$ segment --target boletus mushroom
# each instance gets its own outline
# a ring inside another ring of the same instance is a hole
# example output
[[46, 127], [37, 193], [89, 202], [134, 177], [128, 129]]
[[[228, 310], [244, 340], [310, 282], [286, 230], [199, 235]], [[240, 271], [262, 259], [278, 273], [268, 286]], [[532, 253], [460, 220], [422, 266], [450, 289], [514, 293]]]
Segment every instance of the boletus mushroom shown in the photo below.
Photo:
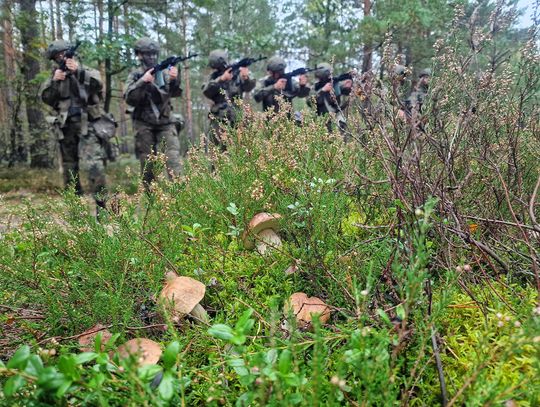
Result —
[[123, 358], [127, 358], [132, 355], [134, 355], [138, 357], [137, 361], [140, 366], [147, 365], [156, 364], [160, 359], [162, 352], [160, 345], [154, 341], [146, 338], [135, 338], [118, 347], [118, 354]]
[[94, 351], [94, 345], [95, 339], [97, 335], [101, 334], [101, 350], [103, 350], [106, 344], [112, 337], [111, 332], [103, 325], [98, 323], [98, 324], [82, 333], [78, 338], [79, 347], [82, 352], [90, 352]]
[[209, 318], [207, 312], [200, 304], [205, 294], [206, 288], [204, 284], [192, 278], [183, 276], [178, 276], [172, 272], [167, 274], [166, 279], [166, 283], [160, 294], [160, 299], [170, 306], [173, 314], [173, 320], [177, 321], [189, 314], [196, 319], [208, 322]]
[[269, 248], [281, 246], [281, 240], [277, 232], [279, 229], [279, 220], [282, 218], [280, 214], [275, 213], [273, 214], [264, 212], [256, 215], [253, 218], [249, 223], [247, 228], [242, 237], [244, 246], [248, 250], [255, 248], [259, 253], [264, 255]]
[[284, 306], [284, 312], [287, 316], [291, 312], [295, 315], [299, 328], [306, 328], [311, 326], [313, 320], [316, 316], [321, 324], [325, 324], [330, 318], [330, 308], [320, 299], [316, 297], [309, 297], [304, 293], [298, 292], [291, 295], [291, 296]]

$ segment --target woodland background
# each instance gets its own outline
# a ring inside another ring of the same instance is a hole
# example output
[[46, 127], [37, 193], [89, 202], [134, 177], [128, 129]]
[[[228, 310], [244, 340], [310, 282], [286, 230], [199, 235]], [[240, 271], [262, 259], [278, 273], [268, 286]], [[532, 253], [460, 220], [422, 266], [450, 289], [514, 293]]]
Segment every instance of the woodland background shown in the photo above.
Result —
[[[72, 41], [83, 40], [78, 54], [84, 64], [99, 69], [105, 82], [104, 110], [113, 112], [119, 123], [118, 142], [122, 153], [132, 152], [133, 144], [130, 135], [130, 122], [122, 96], [128, 72], [136, 64], [131, 46], [139, 36], [150, 36], [158, 39], [162, 45], [161, 57], [198, 51], [201, 56], [182, 69], [184, 96], [174, 102], [187, 121], [182, 136], [185, 141], [196, 144], [202, 132], [206, 132], [208, 105], [200, 90], [209, 71], [206, 67], [208, 53], [215, 48], [229, 49], [231, 61], [245, 56], [272, 55], [277, 52], [296, 66], [312, 66], [321, 61], [333, 61], [336, 73], [352, 69], [362, 72], [373, 69], [382, 76], [385, 68], [381, 61], [385, 36], [391, 32], [394, 56], [402, 63], [417, 70], [430, 66], [434, 43], [448, 32], [456, 5], [461, 4], [468, 13], [476, 13], [474, 24], [480, 26], [486, 23], [495, 6], [495, 1], [460, 2], [408, 0], [404, 2], [392, 0], [292, 0], [277, 2], [262, 0], [135, 1], [99, 0], [70, 1], [50, 0], [3, 0], [1, 14], [2, 47], [0, 51], [0, 164], [21, 164], [36, 168], [50, 168], [56, 165], [55, 143], [46, 124], [45, 115], [49, 114], [39, 99], [39, 86], [50, 73], [52, 66], [43, 56], [48, 42], [61, 38]], [[496, 45], [489, 56], [494, 67], [511, 58], [513, 48], [527, 38], [527, 28], [519, 28], [517, 15], [514, 11], [511, 24], [503, 30], [495, 29]], [[264, 74], [264, 62], [252, 67], [257, 78]], [[463, 26], [463, 32], [472, 31], [474, 27]], [[506, 7], [516, 6], [517, 1], [509, 1]], [[525, 12], [532, 13], [534, 7], [529, 7]]]

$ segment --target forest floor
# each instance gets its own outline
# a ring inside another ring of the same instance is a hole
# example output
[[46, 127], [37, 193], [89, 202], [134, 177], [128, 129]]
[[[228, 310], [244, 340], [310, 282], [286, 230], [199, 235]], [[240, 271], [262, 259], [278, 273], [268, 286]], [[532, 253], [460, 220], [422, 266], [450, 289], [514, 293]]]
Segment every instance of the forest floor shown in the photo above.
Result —
[[[12, 168], [0, 167], [0, 235], [14, 229], [18, 229], [24, 221], [25, 214], [28, 209], [39, 211], [53, 203], [58, 203], [62, 201], [62, 175], [59, 169], [41, 170], [32, 170], [22, 167], [16, 167]], [[107, 177], [111, 191], [121, 190], [132, 194], [136, 189], [136, 181], [132, 181], [130, 175], [136, 175], [138, 170], [138, 162], [132, 157], [123, 157], [116, 162], [108, 164]], [[91, 196], [86, 194], [83, 199], [88, 202], [89, 211], [96, 211]]]

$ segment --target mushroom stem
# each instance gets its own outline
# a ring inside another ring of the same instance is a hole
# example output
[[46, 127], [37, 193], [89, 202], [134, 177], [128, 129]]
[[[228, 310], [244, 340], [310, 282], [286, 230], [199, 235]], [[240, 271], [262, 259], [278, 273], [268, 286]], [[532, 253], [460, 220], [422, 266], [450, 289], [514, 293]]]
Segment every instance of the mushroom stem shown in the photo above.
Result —
[[197, 304], [189, 314], [195, 318], [204, 322], [208, 323], [210, 320], [208, 315], [205, 309], [199, 304]]
[[281, 240], [278, 234], [272, 229], [266, 229], [258, 233], [257, 237], [256, 246], [258, 252], [263, 256], [269, 248], [276, 248], [281, 246]]

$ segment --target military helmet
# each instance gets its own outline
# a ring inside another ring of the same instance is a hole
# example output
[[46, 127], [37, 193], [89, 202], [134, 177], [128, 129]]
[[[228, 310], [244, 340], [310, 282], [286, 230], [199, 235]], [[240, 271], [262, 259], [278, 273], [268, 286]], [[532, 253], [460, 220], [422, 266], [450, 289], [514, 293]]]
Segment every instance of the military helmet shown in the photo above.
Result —
[[422, 69], [419, 73], [419, 78], [421, 78], [425, 76], [431, 77], [432, 73], [430, 68], [424, 68], [426, 69]]
[[63, 40], [56, 40], [54, 41], [48, 45], [48, 47], [46, 51], [46, 55], [48, 59], [54, 59], [55, 55], [63, 51], [64, 51], [68, 50], [71, 46], [72, 45], [68, 42]]
[[330, 64], [326, 63], [322, 62], [324, 63], [320, 63], [315, 67], [317, 68], [314, 73], [315, 77], [319, 79], [324, 79], [329, 77], [332, 73], [332, 67]]
[[267, 69], [268, 71], [277, 72], [284, 71], [286, 67], [286, 63], [284, 59], [278, 56], [272, 56], [268, 61], [267, 65]]
[[154, 52], [159, 53], [160, 49], [160, 47], [158, 43], [150, 38], [146, 37], [143, 37], [136, 41], [133, 48], [135, 52], [135, 53], [150, 52]]
[[228, 65], [228, 54], [227, 50], [218, 49], [210, 52], [208, 60], [208, 66], [214, 69], [219, 69], [224, 67]]

